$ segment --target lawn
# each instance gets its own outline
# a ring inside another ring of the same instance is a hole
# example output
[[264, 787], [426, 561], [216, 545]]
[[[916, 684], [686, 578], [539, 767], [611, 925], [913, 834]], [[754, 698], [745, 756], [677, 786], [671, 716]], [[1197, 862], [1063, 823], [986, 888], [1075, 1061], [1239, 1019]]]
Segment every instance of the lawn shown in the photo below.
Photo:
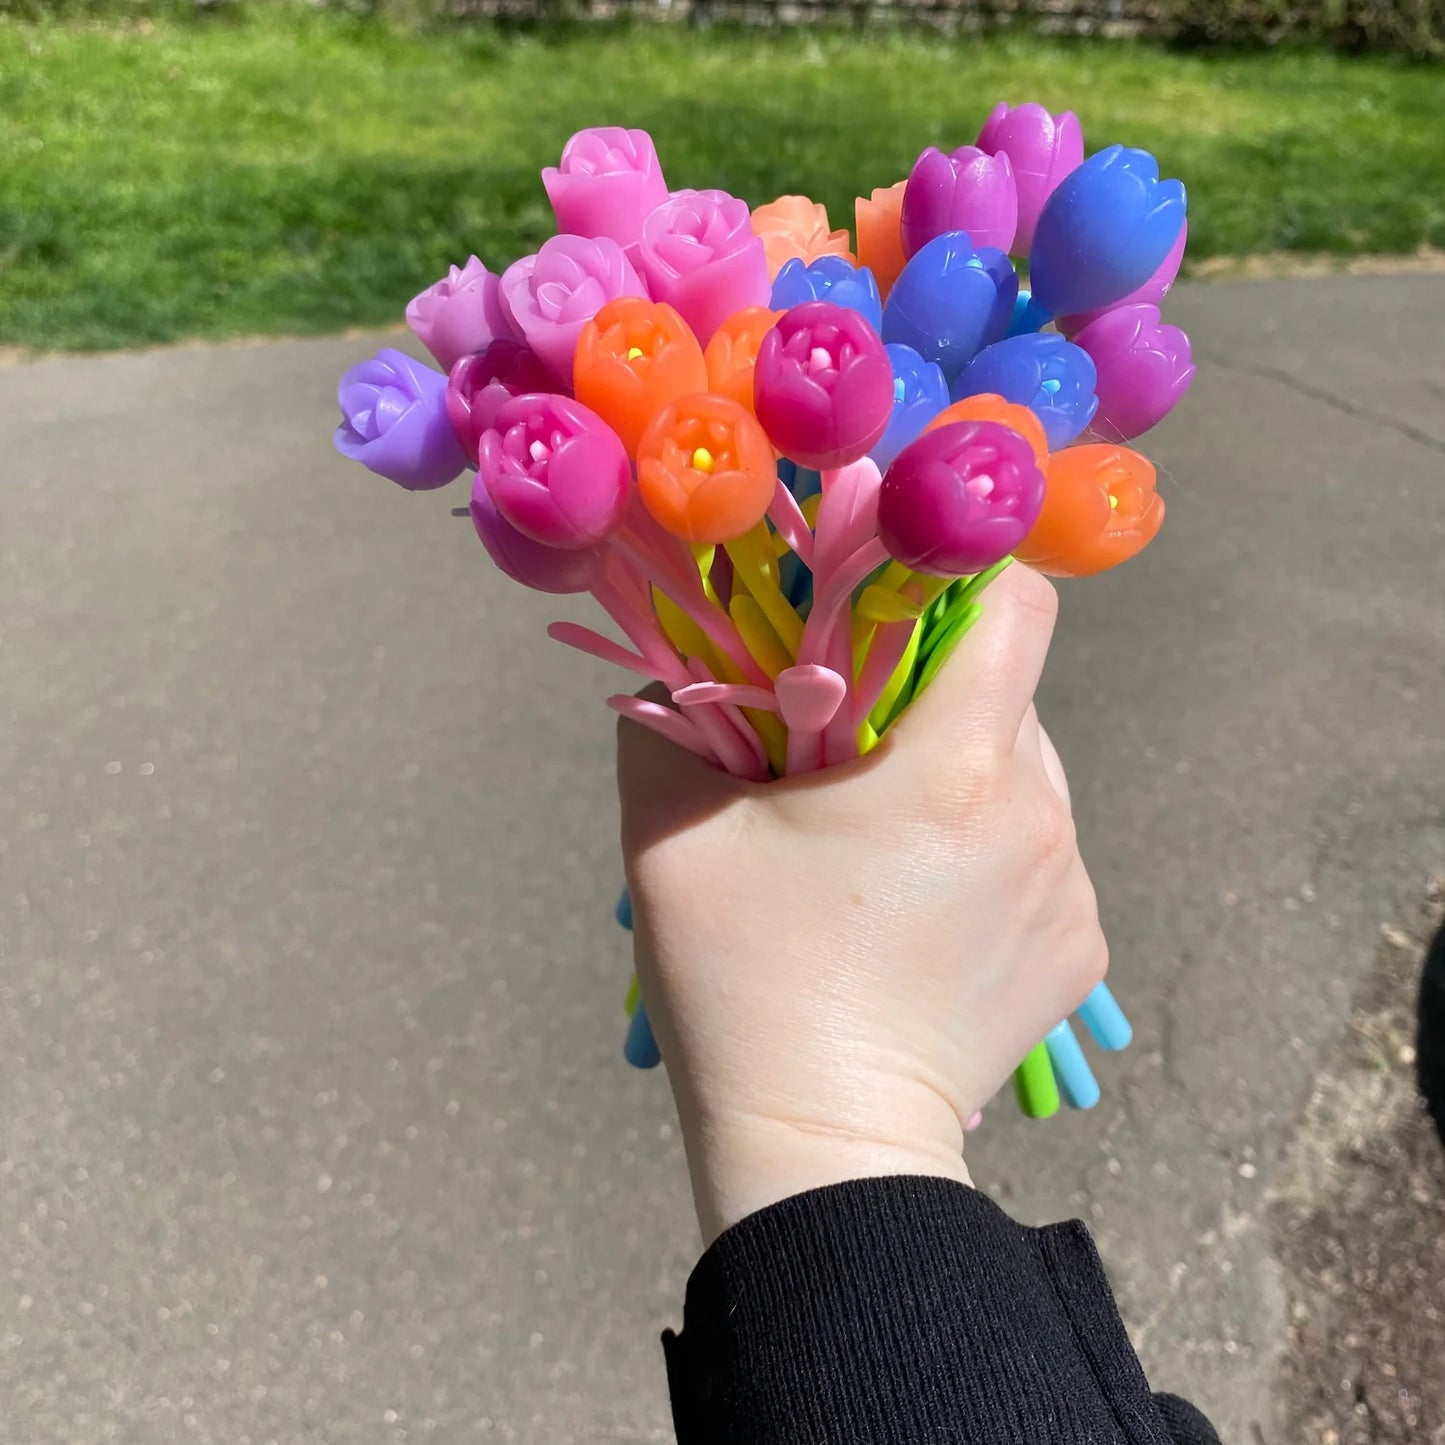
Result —
[[409, 296], [471, 250], [495, 267], [539, 242], [551, 222], [537, 173], [575, 127], [609, 121], [652, 129], [672, 185], [720, 185], [755, 201], [806, 188], [848, 224], [855, 191], [898, 180], [923, 145], [970, 142], [995, 98], [1034, 99], [1079, 111], [1092, 147], [1119, 140], [1148, 147], [1191, 188], [1191, 256], [1277, 251], [1392, 252], [1445, 243], [1445, 128], [1440, 70], [1315, 53], [1203, 58], [1132, 45], [934, 39], [918, 36], [697, 34], [680, 28], [598, 29], [548, 38], [484, 31], [415, 36], [337, 20], [261, 18], [233, 23], [123, 27], [0, 24], [0, 344], [45, 348], [105, 347], [186, 337], [329, 329], [396, 319]]

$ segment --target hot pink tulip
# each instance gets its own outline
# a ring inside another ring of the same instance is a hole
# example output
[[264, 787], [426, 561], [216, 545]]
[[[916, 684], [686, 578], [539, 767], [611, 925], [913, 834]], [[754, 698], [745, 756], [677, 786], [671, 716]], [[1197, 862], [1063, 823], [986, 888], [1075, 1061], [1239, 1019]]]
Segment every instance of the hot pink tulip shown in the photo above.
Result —
[[476, 464], [480, 436], [493, 427], [501, 406], [512, 397], [528, 393], [550, 391], [552, 379], [533, 352], [516, 341], [505, 338], [494, 341], [481, 353], [464, 357], [453, 366], [448, 379], [445, 401], [447, 414], [458, 439], [472, 464]]
[[1018, 224], [1012, 247], [1015, 255], [1026, 256], [1032, 243], [1035, 224], [1046, 200], [1061, 180], [1084, 160], [1083, 134], [1077, 116], [1070, 111], [1054, 115], [1035, 102], [1012, 108], [1002, 101], [992, 112], [980, 132], [977, 145], [988, 154], [1009, 156], [1018, 194]]

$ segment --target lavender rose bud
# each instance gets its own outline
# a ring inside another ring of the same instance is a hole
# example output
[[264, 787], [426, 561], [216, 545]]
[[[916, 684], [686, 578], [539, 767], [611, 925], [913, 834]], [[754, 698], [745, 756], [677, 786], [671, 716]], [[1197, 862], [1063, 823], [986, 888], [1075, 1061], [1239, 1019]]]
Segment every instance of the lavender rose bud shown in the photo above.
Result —
[[388, 349], [348, 370], [338, 384], [338, 399], [343, 419], [333, 437], [338, 452], [410, 490], [431, 490], [452, 481], [467, 464], [445, 410], [446, 376], [397, 350]]
[[451, 267], [448, 274], [411, 300], [406, 309], [406, 322], [444, 370], [449, 370], [460, 357], [483, 350], [494, 338], [510, 334], [500, 300], [499, 277], [489, 271], [476, 256], [471, 256], [463, 268]]

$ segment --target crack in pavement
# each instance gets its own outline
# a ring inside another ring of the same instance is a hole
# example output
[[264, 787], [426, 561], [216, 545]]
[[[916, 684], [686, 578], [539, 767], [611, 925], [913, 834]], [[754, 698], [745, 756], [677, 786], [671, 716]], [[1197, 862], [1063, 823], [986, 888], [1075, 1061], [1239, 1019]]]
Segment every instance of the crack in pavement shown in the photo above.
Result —
[[1378, 425], [1431, 450], [1445, 455], [1445, 441], [1407, 423], [1360, 405], [1301, 379], [1284, 369], [1264, 364], [1230, 361], [1196, 352], [1198, 359], [1223, 370], [1275, 381], [1307, 399], [1315, 401], [1350, 417]]

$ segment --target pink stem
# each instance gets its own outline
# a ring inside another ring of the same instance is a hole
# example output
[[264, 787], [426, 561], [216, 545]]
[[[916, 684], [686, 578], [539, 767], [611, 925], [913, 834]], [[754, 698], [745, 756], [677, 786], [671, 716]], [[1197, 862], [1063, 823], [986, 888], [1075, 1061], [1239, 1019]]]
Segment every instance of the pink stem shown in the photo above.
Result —
[[[732, 727], [751, 761], [751, 768], [746, 763], [736, 766], [730, 761], [727, 767], [734, 775], [756, 781], [766, 781], [770, 775], [769, 765], [762, 741], [738, 706], [727, 702], [707, 705], [715, 708]], [[688, 670], [698, 682], [716, 681], [702, 659], [693, 658], [688, 661]]]
[[693, 683], [673, 693], [673, 701], [681, 706], [695, 705], [699, 703], [731, 703], [740, 707], [772, 712], [777, 712], [777, 702], [775, 694], [763, 689], [747, 685], [702, 681]]
[[768, 515], [775, 527], [803, 563], [811, 569], [814, 555], [813, 535], [799, 504], [791, 491], [779, 477]]
[[645, 658], [587, 627], [569, 621], [558, 621], [548, 625], [548, 634], [552, 639], [587, 654], [653, 680], [660, 680]]
[[650, 728], [668, 740], [685, 748], [715, 766], [720, 761], [700, 736], [697, 728], [685, 717], [662, 704], [620, 693], [607, 699], [608, 706], [621, 715]]
[[854, 690], [851, 629], [845, 625], [834, 628], [830, 642], [830, 665], [848, 684], [848, 693], [824, 730], [823, 749], [825, 762], [829, 765], [852, 760], [858, 756], [857, 730], [852, 721], [852, 695]]
[[878, 625], [874, 632], [858, 682], [853, 702], [852, 718], [855, 726], [860, 726], [872, 712], [907, 651], [917, 622], [900, 621]]
[[[851, 554], [830, 576], [815, 576], [817, 599], [806, 623], [798, 658], [798, 664], [825, 662], [829, 654], [829, 643], [833, 630], [851, 598], [852, 592], [868, 575], [889, 559], [889, 554], [881, 541], [875, 537]], [[851, 678], [851, 666], [845, 673], [845, 678]]]

